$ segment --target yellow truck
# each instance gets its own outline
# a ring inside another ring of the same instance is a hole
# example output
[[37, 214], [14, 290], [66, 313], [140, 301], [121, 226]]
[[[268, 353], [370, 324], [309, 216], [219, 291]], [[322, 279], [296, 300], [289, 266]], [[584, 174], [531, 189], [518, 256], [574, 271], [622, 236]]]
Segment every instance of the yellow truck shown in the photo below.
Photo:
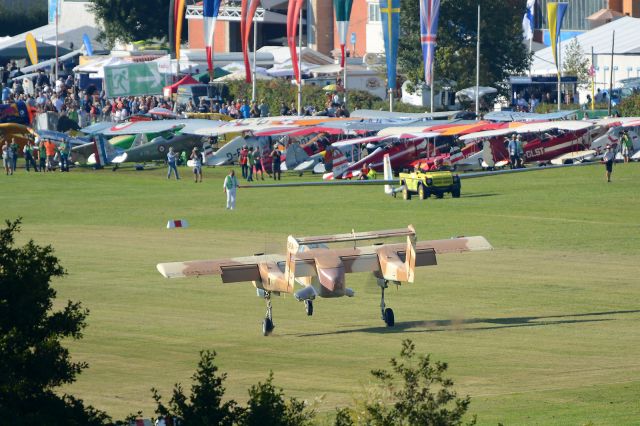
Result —
[[399, 173], [400, 183], [403, 187], [402, 192], [404, 200], [410, 200], [413, 194], [417, 194], [418, 198], [422, 200], [429, 198], [432, 194], [438, 198], [443, 198], [445, 193], [451, 193], [453, 198], [460, 198], [461, 183], [459, 176], [449, 171], [416, 171], [409, 173]]

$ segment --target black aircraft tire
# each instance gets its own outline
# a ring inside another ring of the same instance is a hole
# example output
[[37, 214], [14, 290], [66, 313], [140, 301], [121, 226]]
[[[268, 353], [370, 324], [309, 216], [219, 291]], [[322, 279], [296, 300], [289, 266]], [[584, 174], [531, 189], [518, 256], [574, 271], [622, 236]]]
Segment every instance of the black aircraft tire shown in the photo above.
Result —
[[386, 308], [384, 312], [384, 320], [388, 328], [389, 327], [393, 327], [395, 323], [394, 313], [392, 309], [390, 308]]
[[266, 317], [263, 321], [262, 327], [263, 335], [266, 336], [270, 335], [274, 328], [272, 320]]

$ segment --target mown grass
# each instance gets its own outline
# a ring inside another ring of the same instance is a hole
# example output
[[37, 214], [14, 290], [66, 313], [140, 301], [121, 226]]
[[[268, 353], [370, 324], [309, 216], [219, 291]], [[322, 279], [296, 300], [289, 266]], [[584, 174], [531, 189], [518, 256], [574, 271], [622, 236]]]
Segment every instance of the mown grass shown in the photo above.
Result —
[[[153, 415], [152, 385], [166, 395], [175, 381], [188, 384], [201, 349], [216, 349], [220, 368], [229, 374], [227, 396], [245, 402], [247, 388], [274, 371], [276, 383], [289, 395], [310, 399], [321, 398], [316, 407], [327, 417], [335, 407], [349, 404], [371, 383], [370, 370], [387, 366], [388, 359], [398, 354], [402, 339], [413, 338], [419, 351], [448, 362], [458, 390], [473, 397], [470, 412], [478, 415], [479, 424], [635, 424], [640, 416], [640, 357], [638, 260], [640, 253], [640, 164], [617, 165], [611, 183], [606, 183], [601, 165], [463, 181], [463, 198], [406, 202], [383, 196], [381, 187], [240, 189], [237, 211], [225, 211], [221, 182], [227, 168], [206, 169], [204, 184], [194, 184], [186, 168], [181, 181], [166, 181], [164, 169], [104, 171], [75, 170], [67, 174], [18, 174], [0, 178], [0, 209], [2, 218], [24, 217], [21, 241], [32, 238], [41, 244], [52, 244], [69, 275], [55, 282], [59, 307], [68, 299], [82, 301], [91, 311], [83, 340], [68, 343], [74, 357], [91, 364], [74, 385], [64, 389], [118, 418], [142, 408], [147, 416]], [[397, 326], [387, 330], [379, 317], [379, 295], [367, 274], [349, 276], [349, 284], [357, 291], [354, 299], [317, 300], [313, 318], [306, 317], [302, 305], [288, 296], [274, 300], [275, 333], [266, 339], [259, 332], [265, 306], [250, 284], [222, 285], [218, 279], [165, 280], [154, 269], [157, 262], [248, 255], [259, 252], [284, 252], [287, 234], [308, 235], [402, 227], [413, 223], [421, 239], [484, 234], [495, 247], [495, 251], [439, 257], [439, 266], [419, 269], [416, 283], [388, 292], [388, 304], [395, 309]], [[189, 229], [165, 230], [168, 219], [187, 219]]]

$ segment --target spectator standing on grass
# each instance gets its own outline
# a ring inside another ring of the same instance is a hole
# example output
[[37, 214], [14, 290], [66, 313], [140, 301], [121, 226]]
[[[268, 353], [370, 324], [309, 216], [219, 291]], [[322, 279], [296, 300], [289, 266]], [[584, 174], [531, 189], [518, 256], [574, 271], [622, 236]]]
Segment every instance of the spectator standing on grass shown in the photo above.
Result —
[[11, 138], [11, 143], [9, 147], [11, 151], [12, 155], [12, 171], [15, 171], [17, 168], [17, 163], [19, 147], [17, 143], [14, 138]]
[[508, 141], [507, 148], [509, 156], [510, 166], [511, 169], [517, 168], [519, 162], [518, 153], [518, 144], [516, 134], [513, 134], [511, 138]]
[[260, 117], [269, 117], [270, 113], [268, 102], [267, 104], [264, 99], [262, 99], [260, 105], [259, 104]]
[[607, 182], [611, 182], [611, 176], [614, 162], [615, 158], [615, 152], [610, 145], [606, 145], [605, 152], [602, 161], [605, 165]]
[[60, 171], [63, 172], [68, 172], [69, 168], [68, 159], [70, 151], [69, 144], [64, 141], [62, 141], [59, 146], [60, 167]]
[[248, 101], [244, 101], [239, 109], [241, 114], [242, 118], [246, 119], [251, 117], [251, 108], [248, 103]]
[[46, 156], [46, 171], [51, 173], [54, 169], [54, 158], [56, 154], [57, 149], [55, 145], [52, 141], [46, 140], [45, 140], [44, 144]]
[[195, 182], [202, 182], [202, 155], [195, 146], [189, 158], [193, 161], [193, 168], [194, 178]]
[[255, 158], [253, 154], [253, 147], [249, 147], [248, 151], [247, 160], [248, 176], [246, 180], [250, 182], [253, 181], [253, 170], [255, 166]]
[[270, 155], [272, 159], [272, 171], [274, 180], [281, 180], [281, 153], [279, 149], [277, 143]]
[[260, 173], [261, 179], [262, 180], [264, 180], [264, 171], [262, 165], [262, 160], [260, 152], [260, 148], [256, 148], [253, 154], [254, 159], [255, 175], [256, 181], [258, 178], [258, 173]]
[[168, 152], [167, 157], [168, 170], [167, 179], [170, 179], [173, 171], [175, 174], [176, 180], [180, 180], [178, 172], [177, 165], [178, 154], [174, 152], [174, 151], [173, 147], [170, 147]]
[[628, 134], [627, 130], [619, 132], [619, 138], [621, 149], [621, 153], [624, 159], [624, 163], [628, 163], [630, 157], [633, 153], [633, 144]]
[[38, 146], [39, 169], [40, 172], [45, 172], [46, 170], [46, 151], [45, 142], [42, 140], [40, 140]]
[[248, 177], [248, 154], [249, 152], [246, 144], [241, 147], [243, 148], [239, 151], [239, 163], [241, 167], [241, 172], [243, 179], [247, 179]]
[[27, 172], [31, 171], [29, 170], [31, 165], [36, 173], [38, 171], [34, 157], [34, 151], [38, 151], [29, 139], [25, 145], [23, 151], [25, 162], [25, 167]]
[[225, 178], [223, 185], [223, 191], [227, 197], [226, 205], [226, 209], [232, 210], [235, 208], [236, 194], [237, 189], [238, 185], [237, 179], [236, 179], [234, 170], [231, 170]]
[[7, 142], [5, 141], [3, 145], [2, 146], [2, 156], [3, 164], [5, 171], [6, 175], [12, 175], [13, 173], [12, 169], [11, 168], [12, 164], [11, 151]]

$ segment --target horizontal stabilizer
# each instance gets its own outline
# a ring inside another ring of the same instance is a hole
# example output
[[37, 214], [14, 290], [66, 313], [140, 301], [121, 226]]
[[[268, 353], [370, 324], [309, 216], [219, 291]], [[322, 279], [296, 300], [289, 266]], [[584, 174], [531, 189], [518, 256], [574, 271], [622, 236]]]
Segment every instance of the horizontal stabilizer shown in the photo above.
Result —
[[471, 237], [461, 237], [448, 239], [427, 241], [419, 241], [416, 245], [416, 249], [418, 250], [426, 248], [433, 248], [437, 254], [455, 253], [460, 252], [475, 251], [492, 250], [493, 248], [484, 236], [473, 236]]

